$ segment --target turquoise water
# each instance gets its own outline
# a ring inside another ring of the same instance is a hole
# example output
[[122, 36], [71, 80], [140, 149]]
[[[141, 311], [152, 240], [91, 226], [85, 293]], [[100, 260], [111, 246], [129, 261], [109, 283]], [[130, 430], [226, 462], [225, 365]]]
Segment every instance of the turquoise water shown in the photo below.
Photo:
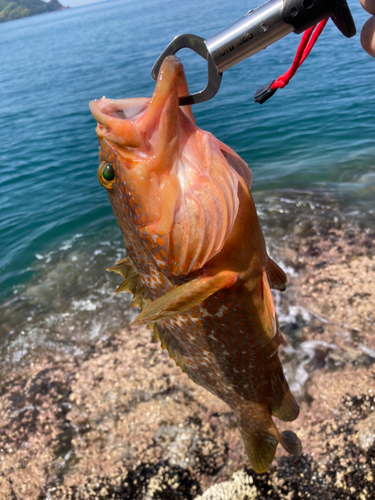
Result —
[[[86, 321], [94, 333], [109, 326], [106, 307], [111, 305], [114, 283], [104, 272], [107, 265], [123, 255], [121, 240], [104, 190], [97, 182], [97, 144], [94, 121], [89, 113], [88, 101], [102, 97], [119, 98], [151, 95], [154, 85], [150, 72], [155, 59], [177, 33], [191, 32], [207, 38], [243, 15], [259, 3], [240, 0], [227, 9], [227, 1], [205, 2], [195, 0], [183, 2], [146, 0], [141, 2], [116, 0], [1, 24], [0, 31], [0, 132], [1, 136], [0, 179], [0, 292], [1, 338], [28, 331], [41, 323], [54, 331], [65, 322], [73, 310], [97, 312]], [[212, 101], [194, 107], [198, 124], [226, 142], [246, 160], [254, 172], [254, 190], [297, 189], [332, 191], [342, 199], [342, 208], [365, 218], [373, 215], [375, 191], [375, 61], [361, 50], [358, 35], [352, 40], [345, 39], [330, 22], [311, 54], [287, 88], [280, 90], [263, 107], [254, 103], [252, 97], [257, 88], [287, 71], [301, 37], [293, 34], [225, 73], [219, 94]], [[181, 53], [191, 90], [201, 90], [206, 80], [204, 62], [194, 55]], [[355, 1], [350, 3], [358, 28], [366, 17]], [[100, 314], [108, 320], [96, 327]]]

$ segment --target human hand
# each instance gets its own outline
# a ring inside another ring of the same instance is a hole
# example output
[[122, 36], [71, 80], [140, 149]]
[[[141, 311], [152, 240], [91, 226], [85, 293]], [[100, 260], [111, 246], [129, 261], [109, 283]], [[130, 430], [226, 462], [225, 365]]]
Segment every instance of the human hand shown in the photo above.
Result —
[[366, 21], [361, 31], [361, 42], [363, 49], [375, 58], [375, 0], [359, 0], [362, 6], [368, 13], [372, 14], [372, 17]]

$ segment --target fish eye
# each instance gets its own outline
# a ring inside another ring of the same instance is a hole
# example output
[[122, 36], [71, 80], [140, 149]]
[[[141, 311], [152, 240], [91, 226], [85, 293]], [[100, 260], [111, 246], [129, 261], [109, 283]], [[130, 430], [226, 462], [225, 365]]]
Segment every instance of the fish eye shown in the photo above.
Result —
[[100, 163], [98, 171], [98, 178], [100, 183], [107, 189], [111, 189], [113, 185], [115, 178], [115, 172], [113, 166], [109, 163], [105, 161], [104, 161]]
[[108, 181], [112, 181], [114, 178], [115, 177], [114, 170], [111, 164], [107, 163], [104, 167], [102, 171], [102, 175], [104, 179]]

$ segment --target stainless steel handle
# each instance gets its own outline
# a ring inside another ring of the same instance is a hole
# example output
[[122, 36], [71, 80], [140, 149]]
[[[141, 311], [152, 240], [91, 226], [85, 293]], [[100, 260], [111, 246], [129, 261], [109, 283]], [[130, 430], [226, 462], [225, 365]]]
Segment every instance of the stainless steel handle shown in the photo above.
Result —
[[280, 39], [293, 31], [293, 26], [284, 22], [281, 16], [284, 2], [281, 0], [270, 0], [237, 21], [230, 26], [205, 41], [208, 51], [212, 58], [219, 72], [221, 73]]

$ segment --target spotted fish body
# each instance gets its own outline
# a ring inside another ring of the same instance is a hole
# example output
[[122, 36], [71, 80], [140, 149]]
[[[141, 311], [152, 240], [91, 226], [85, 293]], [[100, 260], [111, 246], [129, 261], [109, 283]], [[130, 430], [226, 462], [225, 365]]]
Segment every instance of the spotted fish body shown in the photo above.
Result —
[[99, 181], [107, 189], [113, 210], [122, 232], [128, 257], [111, 268], [126, 278], [120, 289], [134, 293], [134, 303], [143, 309], [135, 322], [153, 324], [162, 344], [191, 379], [225, 401], [235, 414], [250, 463], [257, 472], [265, 471], [272, 461], [279, 441], [290, 454], [299, 454], [302, 448], [298, 437], [290, 431], [278, 432], [271, 415], [286, 421], [295, 420], [299, 410], [286, 382], [278, 355], [278, 346], [283, 342], [276, 316], [270, 286], [282, 290], [286, 288], [286, 275], [267, 255], [264, 240], [250, 192], [252, 176], [246, 164], [237, 154], [210, 134], [196, 127], [190, 107], [179, 108], [178, 97], [188, 92], [182, 64], [172, 55], [162, 65], [152, 99], [130, 99], [113, 101], [105, 98], [90, 103], [90, 108], [96, 120], [100, 149]]

